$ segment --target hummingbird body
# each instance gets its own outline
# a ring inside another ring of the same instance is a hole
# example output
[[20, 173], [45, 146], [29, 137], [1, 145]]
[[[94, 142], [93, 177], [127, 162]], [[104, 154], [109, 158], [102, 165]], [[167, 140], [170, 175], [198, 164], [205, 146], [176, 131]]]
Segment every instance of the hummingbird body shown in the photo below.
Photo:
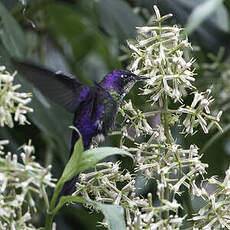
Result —
[[[119, 71], [115, 70], [105, 76], [103, 80], [99, 83], [91, 87], [87, 87], [83, 88], [78, 99], [80, 103], [78, 108], [76, 112], [75, 112], [73, 124], [80, 132], [82, 136], [83, 141], [84, 149], [88, 149], [94, 140], [98, 142], [103, 141], [108, 132], [113, 125], [117, 114], [118, 108], [123, 98], [136, 81], [129, 79], [129, 84], [126, 84], [126, 88], [122, 83], [120, 77], [121, 75], [125, 76], [125, 74], [132, 74], [128, 71]], [[72, 140], [72, 150], [78, 138], [78, 135], [76, 131], [73, 131]]]
[[[73, 125], [78, 129], [82, 136], [83, 144], [85, 150], [90, 148], [91, 144], [95, 141], [102, 141], [110, 129], [113, 125], [117, 114], [118, 108], [123, 98], [137, 81], [148, 78], [138, 76], [126, 70], [114, 70], [106, 75], [101, 82], [97, 83], [92, 87], [88, 87], [78, 81], [74, 78], [60, 72], [53, 72], [30, 63], [22, 62], [13, 60], [14, 65], [20, 74], [35, 85], [46, 96], [65, 107], [70, 112], [74, 113]], [[65, 183], [62, 193], [62, 195], [70, 195], [74, 190], [78, 175]], [[75, 144], [79, 137], [78, 133], [73, 129], [70, 154], [72, 154]]]

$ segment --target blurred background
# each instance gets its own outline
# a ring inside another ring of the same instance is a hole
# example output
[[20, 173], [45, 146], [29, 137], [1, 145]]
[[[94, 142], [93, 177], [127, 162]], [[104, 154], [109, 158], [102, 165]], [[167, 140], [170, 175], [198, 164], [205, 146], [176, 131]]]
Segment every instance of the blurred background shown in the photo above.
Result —
[[[221, 122], [224, 132], [219, 134], [217, 130], [212, 130], [208, 135], [204, 135], [200, 132], [194, 136], [189, 136], [182, 140], [176, 127], [174, 131], [176, 138], [186, 147], [193, 143], [199, 147], [203, 156], [203, 161], [209, 163], [208, 176], [215, 175], [222, 177], [230, 161], [230, 55], [230, 0], [224, 0], [173, 0], [156, 1], [152, 0], [34, 0], [0, 0], [0, 65], [6, 65], [9, 71], [14, 72], [9, 60], [11, 56], [32, 61], [56, 71], [60, 70], [74, 74], [81, 81], [87, 85], [91, 85], [101, 80], [106, 73], [114, 69], [126, 69], [129, 61], [123, 59], [127, 39], [135, 39], [136, 34], [135, 27], [149, 23], [153, 14], [153, 5], [157, 4], [162, 14], [173, 13], [174, 17], [167, 22], [171, 24], [176, 24], [187, 28], [188, 35], [193, 47], [193, 52], [188, 54], [196, 59], [195, 65], [197, 74], [196, 86], [202, 89], [212, 87], [215, 104], [212, 111], [224, 110]], [[31, 107], [35, 110], [29, 117], [31, 125], [15, 128], [11, 130], [7, 128], [0, 128], [0, 138], [9, 139], [8, 151], [17, 152], [21, 145], [31, 139], [36, 150], [35, 154], [38, 161], [44, 166], [51, 164], [54, 177], [59, 177], [68, 159], [70, 143], [71, 131], [68, 127], [72, 123], [73, 115], [68, 113], [61, 107], [53, 103], [42, 95], [39, 91], [22, 78], [16, 76], [16, 81], [23, 85], [22, 90], [26, 92], [33, 92]], [[84, 230], [103, 229], [97, 226], [97, 222], [102, 220], [102, 215], [93, 213], [78, 205], [68, 205], [62, 209], [56, 217], [57, 229], [73, 230], [77, 229]], [[38, 200], [41, 204], [40, 209], [34, 217], [34, 224], [39, 227], [44, 225], [44, 205]], [[135, 96], [137, 92], [137, 86], [128, 96], [136, 105], [143, 109], [148, 105]], [[112, 146], [119, 146], [118, 137], [107, 137], [103, 145]], [[141, 193], [144, 195], [154, 190], [154, 184], [142, 187]], [[131, 168], [130, 161], [122, 159], [124, 168]], [[188, 101], [192, 99], [188, 97]]]

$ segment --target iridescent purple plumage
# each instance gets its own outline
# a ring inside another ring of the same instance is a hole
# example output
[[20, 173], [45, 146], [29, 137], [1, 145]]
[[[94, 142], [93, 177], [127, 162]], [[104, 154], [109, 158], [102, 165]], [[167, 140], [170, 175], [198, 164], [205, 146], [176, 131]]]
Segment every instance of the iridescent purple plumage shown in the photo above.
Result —
[[[82, 107], [82, 110], [80, 107], [80, 111], [77, 112], [75, 117], [74, 124], [78, 129], [80, 132], [81, 133], [84, 147], [84, 149], [88, 149], [90, 146], [92, 142], [93, 137], [95, 137], [99, 131], [98, 128], [98, 123], [102, 118], [104, 110], [104, 105], [98, 105], [95, 111], [90, 110], [93, 108], [86, 106]], [[72, 141], [72, 145], [74, 145], [78, 138], [77, 132], [76, 134], [76, 138]], [[93, 115], [92, 113], [93, 111]]]
[[121, 76], [128, 76], [126, 75], [131, 73], [130, 72], [125, 70], [115, 70], [107, 74], [101, 82], [101, 86], [107, 90], [114, 90], [118, 93], [120, 93], [122, 89], [123, 86], [120, 81], [121, 81]]
[[83, 87], [81, 90], [81, 92], [78, 98], [77, 97], [78, 103], [80, 103], [85, 100], [90, 90], [90, 88], [88, 87]]

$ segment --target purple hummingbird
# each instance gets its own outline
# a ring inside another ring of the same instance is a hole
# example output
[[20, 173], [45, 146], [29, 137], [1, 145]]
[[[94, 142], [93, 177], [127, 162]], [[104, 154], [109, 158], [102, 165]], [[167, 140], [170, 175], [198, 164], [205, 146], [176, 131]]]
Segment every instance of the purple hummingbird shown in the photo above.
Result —
[[[147, 77], [138, 76], [126, 70], [115, 70], [105, 75], [102, 81], [95, 83], [91, 88], [79, 82], [75, 77], [59, 72], [53, 72], [51, 71], [31, 63], [13, 60], [13, 64], [20, 74], [28, 80], [46, 96], [55, 102], [61, 105], [70, 112], [74, 114], [73, 125], [81, 132], [84, 148], [85, 150], [90, 148], [93, 141], [101, 142], [114, 124], [118, 109], [119, 106], [125, 96], [137, 81], [148, 79]], [[66, 182], [63, 188], [62, 195], [69, 195], [73, 193], [78, 176], [78, 175]], [[72, 154], [75, 144], [79, 137], [78, 133], [73, 129], [70, 154]]]

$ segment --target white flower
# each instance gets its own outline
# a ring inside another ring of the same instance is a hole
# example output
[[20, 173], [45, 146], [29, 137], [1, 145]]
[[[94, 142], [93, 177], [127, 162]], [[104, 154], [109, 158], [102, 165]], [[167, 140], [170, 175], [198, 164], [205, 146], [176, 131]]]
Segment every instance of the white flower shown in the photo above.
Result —
[[212, 97], [209, 97], [211, 90], [209, 89], [204, 92], [200, 93], [196, 92], [194, 94], [194, 98], [192, 103], [191, 106], [186, 106], [186, 108], [182, 107], [180, 107], [178, 111], [182, 113], [187, 113], [187, 115], [183, 123], [185, 127], [185, 130], [187, 133], [194, 134], [193, 129], [199, 124], [200, 124], [204, 132], [204, 133], [208, 133], [208, 126], [207, 121], [213, 122], [213, 124], [215, 124], [219, 129], [219, 125], [215, 122], [220, 120], [220, 116], [222, 115], [222, 111], [219, 112], [216, 117], [210, 115], [210, 110], [208, 106], [213, 102], [213, 101]]
[[14, 125], [13, 118], [12, 114], [16, 114], [14, 116], [14, 121], [18, 122], [23, 125], [27, 122], [27, 119], [25, 115], [28, 112], [32, 112], [32, 109], [26, 106], [25, 105], [29, 103], [31, 101], [30, 94], [26, 93], [22, 93], [16, 92], [17, 89], [21, 87], [21, 85], [17, 84], [18, 85], [13, 85], [14, 75], [16, 74], [11, 75], [7, 72], [6, 72], [4, 67], [0, 68], [0, 99], [1, 103], [0, 110], [0, 126], [8, 125], [11, 129]]

